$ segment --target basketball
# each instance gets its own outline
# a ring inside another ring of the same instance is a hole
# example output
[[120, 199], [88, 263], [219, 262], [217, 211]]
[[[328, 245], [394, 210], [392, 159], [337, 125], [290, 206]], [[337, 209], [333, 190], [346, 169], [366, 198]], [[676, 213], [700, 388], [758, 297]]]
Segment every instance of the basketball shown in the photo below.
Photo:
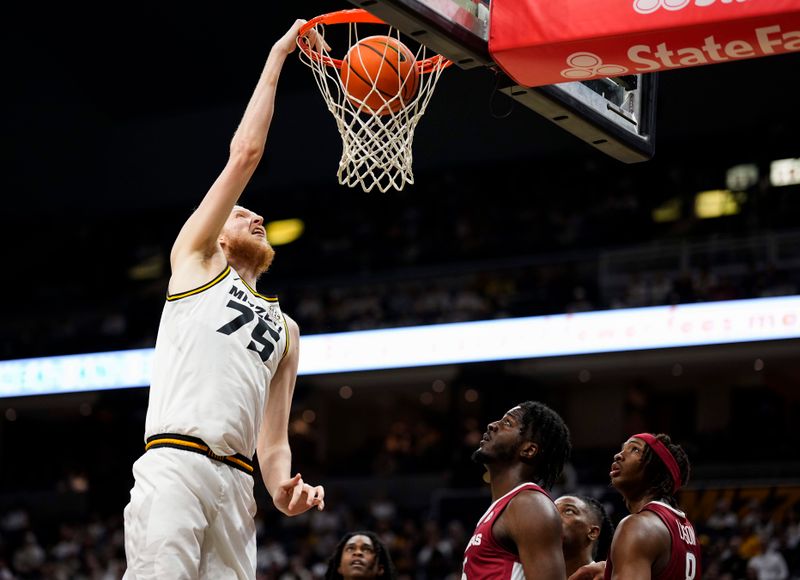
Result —
[[415, 57], [409, 48], [397, 39], [389, 36], [371, 36], [361, 40], [350, 49], [342, 62], [341, 81], [349, 101], [356, 107], [363, 107], [371, 112], [381, 115], [397, 112], [412, 101], [417, 92], [419, 82]]

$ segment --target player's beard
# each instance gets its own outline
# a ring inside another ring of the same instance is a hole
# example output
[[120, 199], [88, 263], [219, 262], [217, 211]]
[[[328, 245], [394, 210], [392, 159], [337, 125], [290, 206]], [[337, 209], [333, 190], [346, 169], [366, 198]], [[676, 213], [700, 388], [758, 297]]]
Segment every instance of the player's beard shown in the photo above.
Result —
[[471, 457], [472, 461], [478, 464], [485, 465], [491, 462], [491, 458], [480, 448], [474, 451]]
[[515, 456], [514, 449], [494, 448], [490, 454], [483, 448], [479, 448], [474, 451], [471, 457], [473, 462], [484, 465], [506, 461], [511, 461]]
[[255, 268], [257, 277], [266, 272], [272, 263], [275, 253], [274, 249], [271, 246], [264, 238], [256, 237], [249, 233], [241, 233], [227, 236], [224, 247], [227, 258], [236, 268], [237, 265]]

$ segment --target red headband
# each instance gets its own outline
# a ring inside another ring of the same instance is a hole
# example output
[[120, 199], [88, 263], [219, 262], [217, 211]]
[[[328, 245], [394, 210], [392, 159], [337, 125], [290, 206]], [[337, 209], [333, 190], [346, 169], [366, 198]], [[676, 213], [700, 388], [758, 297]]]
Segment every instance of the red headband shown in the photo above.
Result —
[[639, 438], [646, 442], [649, 447], [656, 453], [668, 470], [674, 482], [673, 494], [681, 487], [681, 481], [680, 470], [674, 457], [666, 446], [658, 439], [654, 436], [648, 433], [642, 433], [631, 436], [633, 438]]

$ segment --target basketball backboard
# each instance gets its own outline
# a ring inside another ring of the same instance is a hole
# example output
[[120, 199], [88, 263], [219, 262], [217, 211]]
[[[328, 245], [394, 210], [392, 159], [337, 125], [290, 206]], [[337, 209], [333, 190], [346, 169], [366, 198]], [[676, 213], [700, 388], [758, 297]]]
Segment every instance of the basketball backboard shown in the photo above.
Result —
[[500, 76], [499, 91], [541, 115], [604, 153], [625, 163], [644, 162], [653, 156], [654, 146], [657, 73], [639, 74], [555, 84], [531, 88], [519, 85], [497, 68], [489, 53], [489, 0], [349, 0], [352, 4], [367, 10], [410, 37], [449, 59], [462, 69], [485, 67], [496, 69]]

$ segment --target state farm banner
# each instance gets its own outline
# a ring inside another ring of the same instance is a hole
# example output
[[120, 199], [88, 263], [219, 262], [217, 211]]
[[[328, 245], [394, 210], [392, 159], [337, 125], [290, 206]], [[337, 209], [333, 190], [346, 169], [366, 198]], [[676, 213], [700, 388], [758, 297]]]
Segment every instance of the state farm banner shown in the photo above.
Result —
[[508, 76], [521, 85], [530, 87], [630, 74], [640, 74], [800, 51], [800, 0], [492, 0], [490, 6], [490, 26], [489, 49], [492, 58]]

